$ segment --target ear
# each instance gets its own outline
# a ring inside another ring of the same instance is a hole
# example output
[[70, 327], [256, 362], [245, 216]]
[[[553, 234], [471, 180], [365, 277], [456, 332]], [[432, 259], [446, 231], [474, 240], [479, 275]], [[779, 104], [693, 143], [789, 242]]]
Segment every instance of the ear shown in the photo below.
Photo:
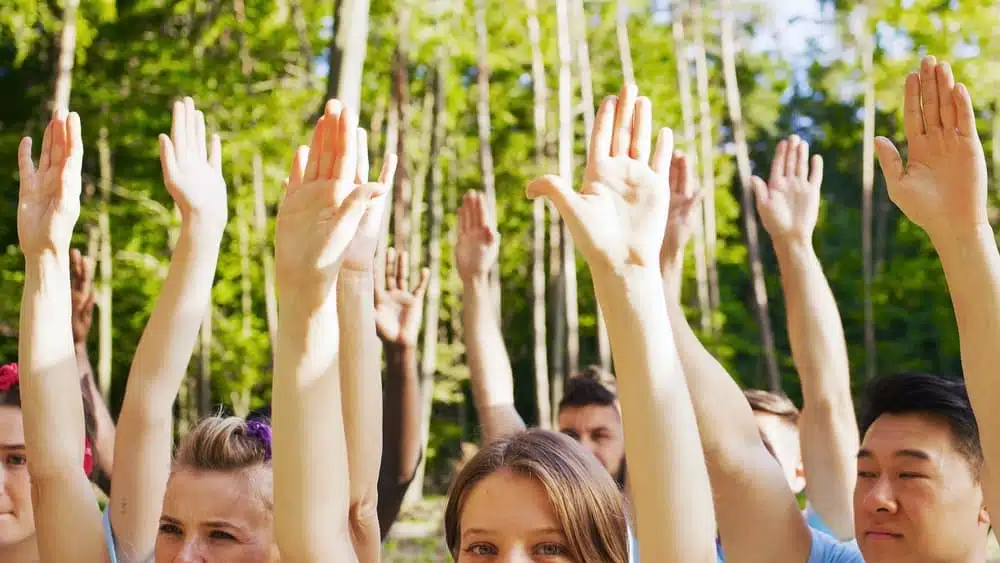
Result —
[[797, 494], [805, 490], [806, 484], [806, 478], [803, 464], [800, 460], [795, 469], [793, 481], [790, 484], [793, 491]]
[[985, 499], [980, 509], [978, 519], [979, 523], [984, 525], [988, 528], [992, 529], [991, 519], [990, 515], [985, 503]]

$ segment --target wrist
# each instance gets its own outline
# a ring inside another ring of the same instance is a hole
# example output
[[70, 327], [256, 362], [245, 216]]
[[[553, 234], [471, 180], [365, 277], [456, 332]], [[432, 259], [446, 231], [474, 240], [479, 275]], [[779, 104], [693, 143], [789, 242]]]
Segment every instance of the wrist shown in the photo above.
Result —
[[178, 244], [185, 242], [199, 248], [219, 248], [225, 231], [225, 222], [222, 222], [204, 219], [197, 214], [194, 214], [183, 217], [179, 233]]
[[996, 239], [992, 228], [987, 224], [973, 225], [966, 227], [942, 230], [934, 233], [927, 232], [935, 249], [942, 258], [948, 257], [954, 254], [963, 254], [983, 246], [996, 248]]
[[465, 292], [470, 292], [487, 291], [489, 288], [489, 282], [488, 275], [484, 274], [461, 278]]
[[815, 254], [811, 239], [798, 236], [790, 236], [788, 237], [776, 237], [772, 238], [772, 243], [776, 256], [779, 261], [788, 261], [808, 257]]

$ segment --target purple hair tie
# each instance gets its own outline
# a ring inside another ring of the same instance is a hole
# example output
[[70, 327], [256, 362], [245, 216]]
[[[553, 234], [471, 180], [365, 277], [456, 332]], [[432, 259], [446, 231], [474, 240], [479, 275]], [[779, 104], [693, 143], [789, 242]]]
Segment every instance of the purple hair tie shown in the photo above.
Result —
[[271, 445], [272, 436], [270, 426], [265, 422], [257, 420], [251, 420], [246, 423], [247, 431], [247, 435], [251, 436], [263, 444], [265, 448], [265, 461], [270, 461], [272, 456]]

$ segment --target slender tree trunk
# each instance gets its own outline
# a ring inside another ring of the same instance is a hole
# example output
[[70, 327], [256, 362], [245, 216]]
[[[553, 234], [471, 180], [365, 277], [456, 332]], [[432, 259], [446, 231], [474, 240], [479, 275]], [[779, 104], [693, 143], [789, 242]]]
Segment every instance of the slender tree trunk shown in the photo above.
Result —
[[[432, 120], [429, 157], [430, 165], [427, 182], [430, 207], [427, 247], [427, 263], [430, 273], [424, 314], [423, 345], [421, 356], [422, 430], [423, 447], [426, 452], [430, 429], [430, 423], [433, 405], [434, 376], [436, 371], [441, 289], [440, 281], [442, 224], [444, 215], [443, 204], [443, 172], [440, 160], [441, 151], [446, 131], [444, 75], [444, 64], [439, 62], [433, 74], [434, 78]], [[424, 457], [413, 481], [421, 486], [411, 486], [406, 495], [406, 505], [422, 497], [422, 485], [424, 480]]]
[[274, 260], [268, 237], [268, 221], [267, 210], [264, 198], [263, 177], [263, 166], [262, 159], [259, 153], [255, 153], [253, 157], [253, 186], [255, 205], [254, 219], [257, 243], [263, 264], [265, 292], [265, 302], [267, 325], [272, 353], [277, 340], [277, 304]]
[[385, 123], [388, 102], [385, 94], [381, 94], [377, 97], [375, 106], [373, 110], [368, 132], [369, 140], [369, 146], [371, 154], [380, 155], [384, 154], [385, 148], [383, 144], [384, 139], [383, 134], [383, 127]]
[[875, 95], [873, 64], [875, 41], [873, 35], [862, 36], [862, 63], [865, 85], [862, 174], [862, 239], [864, 302], [864, 332], [866, 377], [870, 379], [875, 376], [877, 363], [872, 288], [874, 273], [872, 222], [873, 223], [874, 157]]
[[[389, 154], [395, 153], [399, 148], [400, 142], [400, 110], [402, 106], [399, 99], [403, 88], [396, 86], [400, 76], [395, 72], [398, 53], [395, 53], [392, 69], [392, 80], [389, 103], [387, 111], [387, 117], [385, 138], [383, 154], [383, 159], [387, 158]], [[381, 226], [382, 232], [379, 242], [376, 260], [376, 268], [384, 268], [386, 251], [388, 246], [390, 223], [394, 213], [395, 203], [395, 192], [398, 185], [402, 162], [397, 159], [397, 169], [393, 187], [388, 192]]]
[[[411, 279], [416, 279], [423, 262], [421, 249], [422, 235], [422, 217], [425, 205], [425, 190], [432, 163], [430, 155], [417, 154], [414, 159], [419, 161], [414, 179], [410, 212], [411, 216], [411, 230], [408, 245], [410, 259]], [[418, 142], [420, 147], [429, 147], [432, 142], [435, 95], [433, 82], [434, 78], [430, 76], [427, 81], [421, 112], [422, 119]]]
[[[491, 143], [490, 89], [489, 85], [490, 75], [488, 60], [486, 9], [486, 0], [475, 0], [475, 23], [477, 39], [477, 125], [479, 141], [479, 156], [484, 190], [487, 201], [489, 223], [495, 230], [497, 227], [497, 214], [494, 164]], [[489, 276], [491, 290], [497, 311], [497, 320], [502, 323], [502, 317], [500, 313], [501, 294], [499, 260], [493, 266]]]
[[[571, 29], [573, 36], [572, 40], [576, 47], [576, 60], [580, 79], [581, 105], [584, 120], [585, 146], [586, 153], [589, 158], [590, 141], [595, 115], [595, 108], [587, 31], [587, 14], [582, 0], [573, 0], [569, 6], [570, 12]], [[610, 343], [604, 316], [599, 303], [595, 299], [597, 328], [598, 350], [600, 365], [606, 370], [610, 370], [612, 360], [611, 356]], [[622, 62], [623, 68], [630, 64], [623, 57]]]
[[696, 73], [696, 84], [699, 107], [701, 162], [702, 167], [701, 188], [704, 192], [702, 207], [704, 212], [705, 236], [705, 252], [707, 267], [710, 309], [714, 313], [720, 306], [719, 285], [716, 251], [717, 238], [715, 209], [714, 130], [711, 113], [707, 59], [704, 38], [704, 12], [701, 5], [703, 0], [694, 0], [696, 8], [693, 14], [694, 42], [694, 50]]
[[69, 105], [72, 82], [72, 75], [75, 59], [76, 35], [77, 26], [76, 22], [79, 0], [65, 0], [63, 10], [59, 52], [57, 63], [57, 73], [55, 79], [53, 101], [52, 99], [53, 110], [68, 109]]
[[99, 287], [97, 301], [99, 315], [98, 360], [97, 370], [99, 387], [105, 401], [109, 403], [112, 372], [112, 334], [113, 330], [112, 301], [112, 244], [110, 224], [110, 198], [113, 181], [113, 174], [107, 126], [103, 126], [100, 130], [98, 144], [100, 179], [100, 201], [98, 223], [100, 245], [99, 254]]
[[[571, 48], [568, 0], [556, 0], [557, 18], [558, 49], [560, 62], [559, 81], [559, 138], [558, 147], [560, 175], [571, 182], [573, 177], [573, 139], [572, 72], [571, 68], [573, 56]], [[579, 323], [575, 247], [564, 222], [562, 228], [562, 253], [565, 294], [567, 367], [569, 374], [575, 374], [579, 369]], [[566, 373], [558, 373], [554, 385], [562, 386]]]
[[781, 391], [781, 378], [778, 369], [773, 332], [769, 315], [769, 307], [758, 236], [758, 231], [751, 180], [752, 173], [741, 108], [741, 99], [736, 71], [732, 9], [729, 0], [722, 0], [721, 11], [721, 38], [725, 85], [727, 101], [736, 149], [738, 169], [741, 185], [741, 199], [743, 211], [744, 228], [746, 232], [752, 284], [758, 321], [760, 328], [764, 358], [771, 390], [777, 392]]
[[[672, 28], [674, 41], [683, 126], [683, 138], [680, 144], [687, 154], [689, 167], [692, 171], [697, 170], [698, 155], [697, 134], [694, 115], [694, 107], [691, 92], [691, 62], [689, 57], [684, 28], [684, 20], [687, 15], [687, 0], [676, 0]], [[703, 332], [710, 334], [712, 329], [711, 312], [708, 284], [708, 276], [705, 251], [704, 212], [699, 209], [693, 231], [693, 244], [697, 298], [700, 315], [700, 327]], [[690, 179], [697, 187], [698, 182], [697, 175], [692, 173]]]
[[304, 72], [303, 81], [307, 87], [314, 84], [314, 73], [312, 72], [314, 55], [308, 30], [308, 24], [306, 16], [300, 0], [290, 0], [291, 8], [292, 21], [299, 43], [299, 53], [300, 63]]
[[213, 342], [213, 328], [212, 323], [213, 307], [211, 302], [203, 318], [200, 330], [199, 340], [200, 355], [200, 367], [197, 385], [197, 411], [199, 419], [211, 413], [211, 405], [212, 391], [211, 387], [212, 377], [212, 370], [211, 365]]
[[629, 9], [627, 1], [623, 0], [617, 0], [616, 13], [616, 31], [618, 47], [622, 66], [622, 73], [624, 80], [628, 83], [635, 84], [635, 79], [627, 26], [627, 21], [629, 14]]
[[[533, 352], [536, 413], [539, 427], [546, 429], [551, 428], [551, 412], [548, 371], [546, 314], [545, 243], [545, 201], [539, 198], [532, 202], [532, 283], [533, 305]], [[548, 94], [544, 56], [541, 47], [541, 34], [538, 16], [537, 0], [525, 0], [528, 11], [528, 27], [532, 56], [532, 77], [534, 101], [535, 159], [536, 168], [540, 172], [546, 168], [546, 139]]]
[[240, 268], [241, 306], [242, 312], [241, 337], [248, 338], [252, 335], [253, 301], [252, 292], [250, 247], [251, 249], [250, 230], [246, 200], [246, 191], [241, 178], [237, 177], [238, 196], [236, 205], [240, 260]]
[[326, 93], [326, 99], [337, 98], [356, 112], [360, 112], [362, 75], [366, 53], [369, 19], [369, 0], [335, 0], [335, 10], [334, 27], [329, 46], [329, 72]]
[[404, 9], [399, 15], [400, 38], [394, 58], [393, 81], [393, 97], [396, 128], [396, 152], [398, 160], [392, 205], [393, 221], [393, 236], [394, 244], [402, 248], [409, 240], [411, 227], [409, 214], [411, 201], [411, 181], [409, 175], [409, 156], [406, 151], [406, 139], [409, 125], [408, 112], [409, 99], [408, 48], [404, 33], [408, 29], [409, 11]]

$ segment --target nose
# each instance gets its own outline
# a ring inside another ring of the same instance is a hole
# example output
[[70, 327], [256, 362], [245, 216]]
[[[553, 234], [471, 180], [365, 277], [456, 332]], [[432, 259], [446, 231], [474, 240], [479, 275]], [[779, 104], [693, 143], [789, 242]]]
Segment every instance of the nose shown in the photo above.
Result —
[[174, 558], [174, 563], [206, 563], [207, 560], [202, 553], [200, 542], [195, 538], [187, 538], [182, 548]]
[[867, 512], [873, 513], [878, 512], [896, 513], [897, 505], [893, 488], [889, 478], [886, 476], [879, 476], [864, 495], [862, 508]]

